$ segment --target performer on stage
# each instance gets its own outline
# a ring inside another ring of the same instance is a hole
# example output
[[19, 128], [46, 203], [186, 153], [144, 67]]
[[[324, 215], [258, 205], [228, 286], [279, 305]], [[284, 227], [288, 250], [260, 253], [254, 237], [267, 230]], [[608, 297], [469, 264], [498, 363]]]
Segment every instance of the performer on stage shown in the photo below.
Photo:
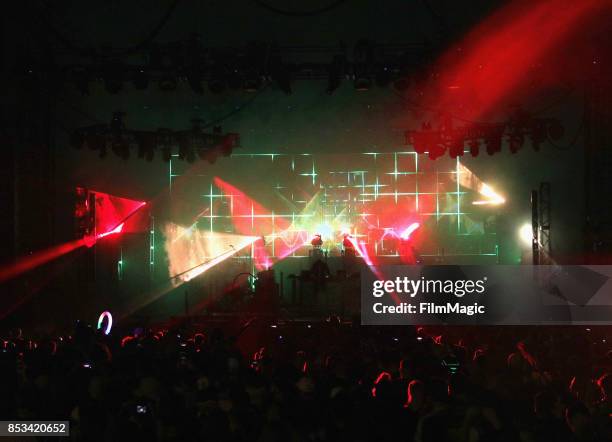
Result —
[[413, 233], [420, 227], [420, 223], [414, 222], [399, 235], [398, 240], [398, 253], [402, 264], [412, 265], [421, 264], [421, 258], [414, 246], [413, 237]]
[[321, 247], [323, 244], [323, 242], [321, 234], [316, 233], [311, 241], [311, 246], [312, 244], [313, 248], [321, 248]]
[[350, 234], [346, 232], [343, 236], [343, 251], [345, 256], [355, 256], [355, 248], [353, 242], [351, 241]]

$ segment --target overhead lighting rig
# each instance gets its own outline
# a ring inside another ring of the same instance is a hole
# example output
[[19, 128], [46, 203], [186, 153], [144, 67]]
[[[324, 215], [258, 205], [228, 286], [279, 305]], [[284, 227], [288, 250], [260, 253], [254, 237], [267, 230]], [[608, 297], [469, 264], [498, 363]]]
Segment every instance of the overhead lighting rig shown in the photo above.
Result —
[[[324, 47], [319, 46], [285, 47], [263, 42], [248, 43], [242, 47], [224, 48], [204, 47], [198, 38], [192, 37], [186, 40], [156, 44], [130, 56], [118, 54], [106, 58], [70, 52], [57, 54], [62, 71], [81, 93], [88, 94], [90, 81], [101, 80], [108, 94], [119, 94], [124, 90], [125, 83], [131, 83], [136, 90], [143, 90], [155, 83], [163, 91], [176, 91], [179, 82], [185, 82], [197, 94], [203, 94], [207, 88], [212, 93], [220, 93], [227, 90], [257, 91], [265, 83], [275, 84], [284, 94], [292, 94], [294, 80], [327, 80], [326, 92], [332, 93], [338, 88], [343, 80], [351, 80], [356, 91], [367, 91], [375, 86], [382, 87], [397, 85], [398, 89], [412, 83], [421, 60], [431, 48], [422, 44], [382, 44], [364, 40], [358, 41], [352, 50], [343, 44]], [[143, 63], [134, 63], [139, 58], [147, 61]]]
[[240, 147], [240, 138], [238, 133], [223, 133], [221, 126], [214, 126], [212, 133], [204, 132], [201, 120], [193, 120], [191, 129], [178, 131], [162, 128], [155, 131], [132, 130], [125, 127], [124, 119], [125, 114], [121, 112], [114, 112], [110, 123], [79, 128], [72, 133], [71, 143], [77, 150], [85, 147], [99, 152], [101, 158], [105, 157], [109, 148], [120, 158], [127, 160], [133, 150], [137, 151], [138, 157], [152, 162], [156, 151], [160, 152], [164, 161], [169, 161], [176, 152], [179, 158], [188, 162], [193, 162], [198, 158], [214, 163], [218, 157], [231, 155], [233, 149]]
[[441, 157], [447, 152], [452, 159], [464, 155], [466, 143], [469, 152], [474, 158], [480, 154], [480, 146], [484, 144], [487, 154], [492, 155], [501, 152], [505, 140], [511, 153], [517, 153], [524, 145], [526, 138], [530, 139], [534, 150], [539, 150], [542, 144], [549, 140], [557, 141], [563, 134], [563, 128], [558, 120], [549, 118], [536, 118], [519, 108], [506, 122], [494, 123], [485, 123], [475, 122], [459, 127], [454, 127], [450, 116], [445, 116], [439, 128], [434, 129], [430, 122], [424, 122], [419, 130], [405, 130], [405, 144], [413, 146], [415, 152], [428, 155], [430, 159], [434, 160]]

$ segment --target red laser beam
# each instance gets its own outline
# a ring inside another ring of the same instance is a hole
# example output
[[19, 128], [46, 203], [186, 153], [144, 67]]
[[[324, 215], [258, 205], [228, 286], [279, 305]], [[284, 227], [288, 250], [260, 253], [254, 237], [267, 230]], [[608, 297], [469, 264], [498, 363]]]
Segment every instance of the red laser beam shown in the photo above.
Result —
[[[519, 88], [525, 84], [531, 69], [564, 44], [587, 19], [610, 7], [610, 2], [598, 0], [547, 0], [535, 2], [531, 0], [520, 0], [513, 2], [499, 10], [470, 32], [460, 44], [452, 48], [438, 63], [440, 76], [435, 89], [441, 92], [439, 97], [427, 100], [429, 105], [438, 109], [448, 109], [457, 99], [457, 94], [464, 94], [464, 99], [469, 101], [471, 118], [482, 118], [500, 105], [503, 100], [515, 94]], [[559, 67], [551, 71], [563, 71], [563, 66]]]
[[118, 227], [120, 223], [125, 223], [123, 229], [126, 231], [141, 230], [132, 225], [128, 226], [127, 221], [134, 216], [140, 208], [146, 205], [146, 202], [129, 199], [96, 191], [92, 191], [95, 195], [95, 221], [96, 231], [109, 232]]
[[43, 265], [59, 257], [67, 254], [87, 244], [89, 239], [83, 238], [81, 239], [72, 241], [30, 254], [20, 258], [13, 264], [4, 266], [0, 270], [0, 283], [7, 281], [35, 268]]
[[[230, 184], [218, 177], [214, 177], [214, 184], [222, 191], [225, 196], [230, 198], [230, 203], [232, 217], [232, 221], [237, 232], [243, 235], [252, 236], [256, 236], [264, 238], [266, 233], [273, 231], [281, 232], [290, 228], [291, 223], [287, 220], [281, 217], [272, 217], [272, 212], [236, 187]], [[269, 268], [272, 264], [271, 259], [265, 248], [263, 239], [259, 239], [253, 243], [253, 256], [255, 264], [258, 270], [264, 270]], [[287, 250], [279, 250], [277, 255], [282, 256]]]
[[121, 233], [124, 227], [124, 222], [118, 225], [118, 226], [111, 230], [102, 234], [97, 235], [96, 239], [100, 239], [113, 234]]
[[110, 230], [98, 235], [85, 237], [29, 254], [20, 258], [14, 263], [3, 266], [0, 270], [0, 283], [2, 283], [34, 269], [84, 246], [91, 247], [99, 240], [122, 232], [126, 221], [138, 210], [146, 204], [145, 202], [138, 202], [138, 206], [134, 209], [117, 225]]

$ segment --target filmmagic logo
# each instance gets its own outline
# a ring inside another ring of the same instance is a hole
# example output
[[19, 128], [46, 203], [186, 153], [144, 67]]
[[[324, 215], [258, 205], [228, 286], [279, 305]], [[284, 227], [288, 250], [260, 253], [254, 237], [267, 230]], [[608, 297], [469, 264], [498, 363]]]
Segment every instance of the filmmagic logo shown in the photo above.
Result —
[[[427, 279], [423, 276], [419, 279], [412, 279], [406, 276], [385, 280], [374, 280], [372, 287], [372, 295], [377, 298], [392, 294], [397, 297], [406, 296], [414, 298], [418, 295], [446, 295], [461, 298], [465, 295], [475, 294], [479, 295], [484, 293], [487, 277], [475, 280], [467, 279]], [[467, 305], [457, 302], [422, 302], [416, 303], [398, 302], [394, 305], [385, 305], [381, 302], [375, 302], [372, 306], [373, 313], [379, 315], [395, 314], [422, 315], [429, 315], [450, 314], [471, 316], [485, 314], [485, 307], [477, 302]]]
[[462, 297], [467, 294], [484, 294], [487, 277], [477, 280], [432, 280], [422, 277], [419, 279], [412, 279], [399, 276], [392, 280], [374, 280], [372, 292], [373, 296], [378, 298], [391, 293], [404, 294], [413, 298], [419, 294], [452, 294], [457, 297]]

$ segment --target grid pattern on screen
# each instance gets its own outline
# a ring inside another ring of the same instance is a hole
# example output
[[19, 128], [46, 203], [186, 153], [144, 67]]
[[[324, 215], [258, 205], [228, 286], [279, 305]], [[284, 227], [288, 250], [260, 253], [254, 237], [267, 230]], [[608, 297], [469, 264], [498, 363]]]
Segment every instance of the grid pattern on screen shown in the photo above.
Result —
[[[219, 232], [235, 232], [234, 226], [238, 216], [243, 225], [250, 222], [254, 234], [262, 235], [262, 228], [272, 256], [276, 257], [280, 242], [296, 241], [295, 236], [288, 240], [286, 231], [279, 231], [277, 220], [282, 219], [294, 225], [307, 226], [310, 233], [327, 225], [348, 226], [366, 242], [373, 242], [377, 256], [393, 255], [398, 252], [389, 249], [378, 234], [374, 239], [368, 232], [389, 230], [397, 214], [413, 214], [422, 220], [432, 234], [421, 243], [422, 255], [496, 255], [498, 247], [493, 216], [474, 210], [475, 191], [460, 186], [458, 175], [466, 172], [460, 168], [459, 159], [444, 158], [434, 161], [413, 152], [369, 152], [352, 154], [235, 154], [206, 169], [204, 173], [186, 172], [191, 165], [173, 156], [169, 164], [169, 183], [172, 190], [179, 179], [184, 181], [181, 187], [196, 192], [206, 210], [198, 222], [198, 228]], [[234, 196], [226, 194], [212, 182], [215, 175], [235, 186], [266, 208], [236, 214]], [[291, 256], [302, 257], [308, 255], [308, 249], [292, 251]], [[308, 239], [298, 235], [297, 242]]]

